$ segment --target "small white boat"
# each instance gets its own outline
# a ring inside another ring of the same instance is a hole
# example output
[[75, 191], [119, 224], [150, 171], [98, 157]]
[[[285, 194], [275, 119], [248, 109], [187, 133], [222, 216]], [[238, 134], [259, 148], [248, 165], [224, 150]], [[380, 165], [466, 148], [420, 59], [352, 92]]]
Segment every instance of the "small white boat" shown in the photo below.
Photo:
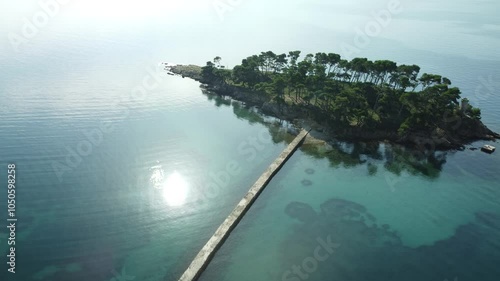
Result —
[[488, 153], [492, 153], [494, 152], [496, 148], [493, 146], [489, 145], [485, 145], [480, 149], [483, 151]]

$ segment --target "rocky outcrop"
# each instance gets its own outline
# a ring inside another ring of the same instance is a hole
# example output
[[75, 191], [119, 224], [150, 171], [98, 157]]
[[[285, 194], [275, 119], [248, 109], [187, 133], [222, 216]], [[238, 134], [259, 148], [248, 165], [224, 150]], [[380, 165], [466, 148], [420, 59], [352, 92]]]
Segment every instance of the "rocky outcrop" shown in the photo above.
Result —
[[197, 81], [202, 82], [201, 71], [201, 67], [196, 65], [177, 65], [175, 66], [167, 66], [166, 69], [167, 70], [175, 74], [179, 75], [183, 77], [188, 77]]
[[252, 91], [248, 89], [241, 87], [231, 85], [223, 84], [224, 85], [218, 84], [202, 84], [201, 86], [203, 90], [220, 95], [228, 96], [236, 100], [244, 102], [248, 104], [253, 105], [260, 107], [268, 101], [269, 99], [265, 93], [257, 91]]

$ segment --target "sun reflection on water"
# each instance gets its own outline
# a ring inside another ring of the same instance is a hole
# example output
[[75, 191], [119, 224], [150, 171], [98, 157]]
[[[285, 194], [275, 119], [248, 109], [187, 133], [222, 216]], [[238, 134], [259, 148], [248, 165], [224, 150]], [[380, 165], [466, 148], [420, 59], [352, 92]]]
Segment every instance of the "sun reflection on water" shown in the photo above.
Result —
[[168, 205], [173, 206], [179, 206], [184, 204], [186, 200], [188, 191], [188, 183], [177, 171], [169, 175], [162, 186], [162, 194], [164, 198]]
[[175, 171], [169, 175], [165, 177], [165, 173], [161, 167], [156, 167], [153, 172], [151, 176], [150, 180], [155, 188], [160, 190], [162, 196], [166, 203], [170, 206], [179, 206], [183, 205], [186, 201], [188, 195], [189, 185], [187, 181], [179, 172]]

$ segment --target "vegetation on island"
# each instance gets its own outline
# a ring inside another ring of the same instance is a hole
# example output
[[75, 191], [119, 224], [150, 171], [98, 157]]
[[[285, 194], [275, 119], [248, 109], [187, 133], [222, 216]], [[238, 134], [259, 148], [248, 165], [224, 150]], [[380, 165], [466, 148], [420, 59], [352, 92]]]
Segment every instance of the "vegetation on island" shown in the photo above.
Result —
[[[221, 63], [221, 58], [217, 57], [202, 67], [198, 78], [202, 82], [219, 89], [226, 87], [245, 90], [246, 96], [255, 95], [275, 105], [279, 111], [292, 108], [307, 112], [307, 117], [338, 131], [386, 132], [402, 138], [407, 135], [416, 133], [436, 134], [450, 142], [460, 143], [467, 139], [490, 137], [499, 137], [480, 123], [481, 109], [471, 106], [466, 98], [461, 99], [461, 90], [452, 86], [451, 80], [438, 74], [420, 73], [420, 66], [399, 64], [389, 60], [380, 60], [372, 61], [366, 58], [342, 59], [340, 55], [332, 53], [324, 53], [308, 54], [300, 60], [301, 51], [292, 51], [287, 54], [279, 54], [270, 51], [248, 57], [232, 69], [225, 68]], [[479, 123], [483, 127], [480, 132], [474, 132]]]

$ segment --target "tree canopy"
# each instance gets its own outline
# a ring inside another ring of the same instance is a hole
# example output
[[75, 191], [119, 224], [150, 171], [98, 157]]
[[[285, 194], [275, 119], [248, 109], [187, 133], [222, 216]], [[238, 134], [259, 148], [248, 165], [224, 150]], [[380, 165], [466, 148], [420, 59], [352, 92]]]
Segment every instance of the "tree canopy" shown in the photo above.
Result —
[[225, 69], [221, 64], [221, 58], [217, 57], [201, 69], [203, 79], [212, 83], [230, 84], [255, 90], [255, 94], [261, 93], [267, 95], [278, 104], [303, 106], [311, 110], [313, 116], [340, 128], [359, 128], [393, 130], [403, 134], [412, 130], [432, 130], [439, 127], [444, 116], [465, 115], [474, 119], [480, 119], [480, 110], [469, 105], [460, 107], [460, 89], [452, 87], [449, 79], [440, 75], [426, 73], [420, 74], [420, 66], [399, 64], [389, 60], [378, 60], [372, 61], [366, 58], [355, 58], [349, 61], [334, 53], [325, 53], [307, 54], [300, 61], [301, 51], [291, 51], [286, 54], [275, 54], [272, 50], [245, 58], [231, 70]]

